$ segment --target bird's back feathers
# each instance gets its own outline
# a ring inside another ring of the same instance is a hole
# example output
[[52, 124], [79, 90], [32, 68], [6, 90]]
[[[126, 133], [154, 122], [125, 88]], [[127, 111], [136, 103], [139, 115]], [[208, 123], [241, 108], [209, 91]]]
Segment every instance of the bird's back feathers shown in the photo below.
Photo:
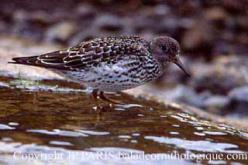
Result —
[[143, 39], [139, 37], [135, 36], [125, 36], [121, 37], [111, 37], [99, 38], [81, 43], [75, 46], [63, 51], [56, 51], [49, 53], [43, 54], [38, 56], [24, 57], [19, 57], [11, 59], [15, 62], [10, 62], [10, 63], [19, 64], [30, 65], [48, 68], [54, 69], [65, 70], [79, 70], [88, 68], [92, 66], [97, 66], [102, 62], [113, 63], [117, 62], [121, 56], [130, 55], [136, 55], [141, 61], [145, 59], [144, 56], [149, 56], [149, 43]]

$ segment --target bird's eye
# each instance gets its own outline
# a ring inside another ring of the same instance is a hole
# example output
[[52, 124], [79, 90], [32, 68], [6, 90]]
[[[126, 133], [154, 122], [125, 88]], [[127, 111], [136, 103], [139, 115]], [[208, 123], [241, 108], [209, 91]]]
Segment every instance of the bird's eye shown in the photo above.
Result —
[[162, 47], [161, 45], [161, 48], [163, 52], [167, 52], [168, 51], [167, 47], [163, 45]]

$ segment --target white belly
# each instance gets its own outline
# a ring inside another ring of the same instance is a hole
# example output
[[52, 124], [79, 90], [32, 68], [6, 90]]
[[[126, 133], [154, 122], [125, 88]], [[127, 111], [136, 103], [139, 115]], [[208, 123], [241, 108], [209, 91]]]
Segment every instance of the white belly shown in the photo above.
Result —
[[88, 87], [93, 87], [91, 88], [102, 90], [100, 91], [105, 91], [114, 92], [129, 89], [136, 87], [145, 83], [140, 79], [134, 79], [128, 75], [122, 73], [126, 73], [128, 68], [119, 67], [116, 65], [109, 67], [109, 65], [105, 65], [104, 67], [100, 67], [96, 68], [86, 71], [77, 71], [79, 72], [73, 71], [64, 71], [61, 75], [72, 80], [85, 85]]

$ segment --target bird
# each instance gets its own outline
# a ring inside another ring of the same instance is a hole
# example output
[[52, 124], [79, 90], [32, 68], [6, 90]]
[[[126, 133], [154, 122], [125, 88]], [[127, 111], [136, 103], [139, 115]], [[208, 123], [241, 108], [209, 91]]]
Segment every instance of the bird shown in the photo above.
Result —
[[67, 49], [55, 51], [39, 55], [24, 57], [16, 57], [11, 59], [14, 60], [8, 63], [19, 64], [41, 67], [51, 70], [66, 78], [86, 86], [87, 87], [92, 89], [91, 96], [96, 100], [99, 98], [114, 104], [118, 102], [109, 98], [104, 94], [107, 92], [118, 92], [124, 90], [133, 88], [155, 80], [161, 76], [167, 69], [167, 64], [172, 63], [176, 64], [186, 75], [191, 76], [185, 68], [180, 60], [180, 45], [176, 40], [168, 36], [159, 36], [149, 40], [143, 38], [138, 36], [110, 36], [108, 37], [104, 37], [83, 41], [80, 43]]

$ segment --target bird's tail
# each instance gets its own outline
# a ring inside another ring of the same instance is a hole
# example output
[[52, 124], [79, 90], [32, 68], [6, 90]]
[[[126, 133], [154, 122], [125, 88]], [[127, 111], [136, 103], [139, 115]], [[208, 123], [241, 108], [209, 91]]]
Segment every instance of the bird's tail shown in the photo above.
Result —
[[39, 56], [32, 56], [28, 57], [16, 57], [11, 59], [14, 60], [7, 63], [16, 64], [30, 65], [37, 66], [38, 64], [38, 59], [37, 61], [38, 57]]
[[38, 56], [31, 56], [29, 57], [17, 57], [11, 59], [14, 60], [7, 63], [17, 64], [32, 65], [34, 65], [36, 63]]
[[68, 54], [68, 52], [62, 52], [61, 54], [61, 51], [56, 51], [54, 52], [48, 53], [36, 56], [22, 57], [16, 57], [11, 59], [14, 60], [8, 63], [17, 64], [30, 65], [35, 66], [48, 68], [57, 69], [66, 69], [66, 67], [63, 60]]

